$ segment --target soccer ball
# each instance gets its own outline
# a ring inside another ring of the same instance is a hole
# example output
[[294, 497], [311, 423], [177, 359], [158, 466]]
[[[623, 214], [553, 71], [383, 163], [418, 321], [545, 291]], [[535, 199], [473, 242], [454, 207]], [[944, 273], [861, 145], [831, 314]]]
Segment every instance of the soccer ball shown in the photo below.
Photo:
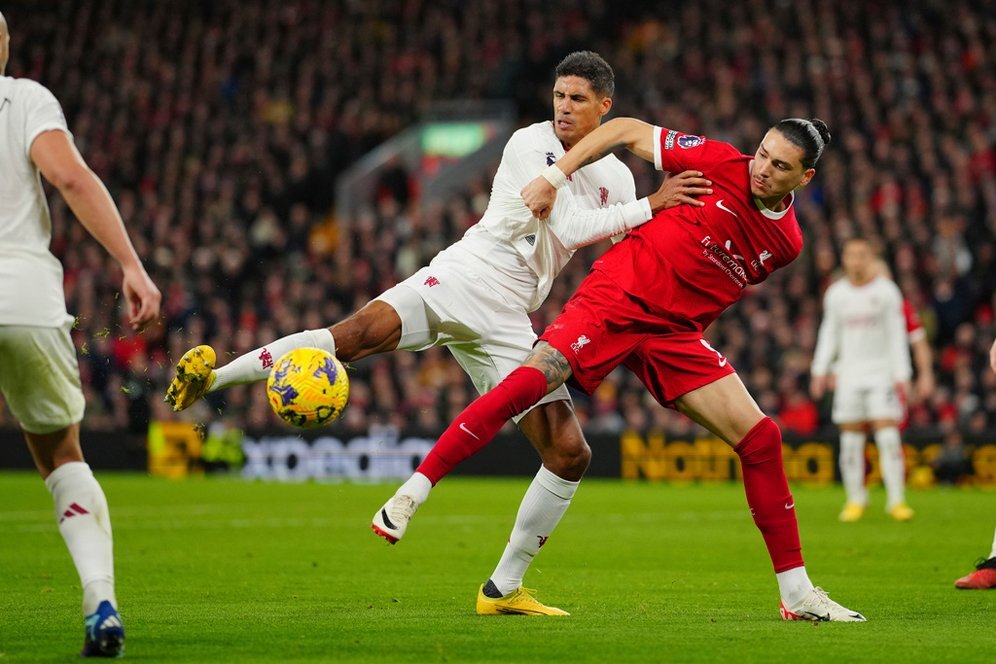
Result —
[[331, 354], [318, 348], [299, 348], [282, 355], [272, 368], [266, 386], [268, 400], [275, 413], [284, 421], [296, 427], [309, 428], [318, 427], [333, 421], [340, 416], [347, 403], [349, 394], [349, 380], [343, 365]]

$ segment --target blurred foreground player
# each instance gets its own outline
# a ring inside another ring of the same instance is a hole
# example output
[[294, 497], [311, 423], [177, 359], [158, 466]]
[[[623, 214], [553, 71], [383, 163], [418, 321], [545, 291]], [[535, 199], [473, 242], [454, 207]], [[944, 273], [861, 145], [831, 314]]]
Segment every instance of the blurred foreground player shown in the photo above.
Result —
[[105, 495], [83, 458], [78, 430], [85, 408], [76, 353], [70, 334], [74, 318], [66, 313], [62, 266], [50, 252], [51, 223], [39, 172], [57, 189], [88, 232], [102, 244], [123, 270], [122, 290], [128, 306], [130, 324], [138, 332], [158, 317], [161, 297], [134, 250], [115, 205], [101, 181], [90, 170], [75, 147], [58, 101], [47, 89], [34, 81], [3, 76], [9, 55], [9, 36], [5, 19], [0, 14], [0, 390], [23, 430], [34, 461], [54, 499], [58, 528], [73, 558], [82, 586], [86, 636], [81, 656], [121, 656], [124, 646], [124, 632], [115, 597], [111, 525]]
[[623, 146], [665, 171], [701, 170], [711, 182], [715, 193], [702, 197], [703, 207], [681, 206], [656, 214], [652, 221], [631, 232], [593, 264], [592, 270], [555, 321], [546, 329], [525, 363], [494, 389], [466, 408], [444, 433], [418, 470], [435, 484], [455, 466], [488, 443], [506, 421], [570, 380], [591, 394], [610, 371], [622, 364], [638, 376], [660, 404], [677, 409], [734, 447], [741, 460], [748, 505], [772, 559], [781, 597], [781, 616], [788, 620], [859, 622], [866, 618], [834, 602], [810, 581], [804, 566], [794, 503], [783, 468], [781, 430], [756, 404], [726, 358], [704, 340], [703, 330], [742, 295], [747, 285], [763, 282], [771, 272], [793, 261], [801, 249], [802, 235], [792, 207], [794, 189], [808, 184], [830, 135], [822, 120], [785, 119], [769, 130], [752, 158], [730, 145], [624, 118], [611, 121], [591, 133], [523, 190], [523, 198], [535, 215], [544, 216], [555, 202], [556, 192], [576, 170]]
[[[996, 532], [994, 538], [990, 555], [987, 559], [978, 562], [975, 571], [957, 580], [955, 586], [961, 589], [989, 589], [996, 588]], [[996, 340], [990, 350], [990, 367], [996, 374]]]
[[[517, 130], [506, 144], [483, 218], [460, 239], [409, 278], [374, 299], [350, 317], [326, 329], [302, 332], [279, 339], [214, 370], [215, 353], [208, 345], [189, 350], [181, 360], [166, 399], [182, 411], [205, 394], [237, 384], [266, 380], [271, 364], [293, 348], [316, 346], [334, 354], [342, 361], [354, 361], [378, 353], [446, 346], [483, 394], [524, 361], [536, 338], [528, 314], [545, 301], [554, 279], [578, 248], [637, 227], [663, 207], [696, 202], [687, 196], [710, 191], [699, 173], [684, 173], [669, 179], [647, 199], [636, 200], [634, 177], [618, 159], [607, 160], [577, 173], [549, 221], [535, 219], [519, 196], [522, 187], [598, 125], [613, 103], [614, 75], [608, 64], [594, 52], [573, 52], [557, 66], [552, 95], [554, 119]], [[543, 463], [523, 499], [505, 551], [491, 577], [478, 593], [477, 612], [564, 616], [564, 611], [541, 604], [520, 586], [526, 570], [567, 509], [588, 466], [591, 454], [564, 387], [542, 398], [538, 406], [516, 418], [518, 426], [539, 453]], [[373, 525], [375, 533], [393, 543], [404, 537], [404, 525], [432, 487], [429, 480], [417, 473], [390, 504], [378, 512]]]

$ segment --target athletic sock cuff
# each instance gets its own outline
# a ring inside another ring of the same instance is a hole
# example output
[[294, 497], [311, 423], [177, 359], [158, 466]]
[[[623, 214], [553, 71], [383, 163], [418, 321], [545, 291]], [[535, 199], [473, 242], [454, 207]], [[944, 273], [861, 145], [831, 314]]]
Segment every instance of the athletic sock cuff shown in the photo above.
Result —
[[545, 466], [541, 466], [535, 478], [536, 482], [551, 493], [564, 500], [571, 500], [573, 497], [580, 483], [579, 481], [569, 481], [558, 476], [549, 470]]
[[79, 475], [88, 475], [92, 476], [92, 471], [87, 463], [81, 461], [79, 462], [68, 462], [61, 465], [54, 470], [44, 481], [46, 486], [50, 492], [53, 492], [57, 484], [66, 479]]
[[313, 341], [315, 347], [335, 355], [336, 348], [334, 338], [330, 330], [326, 328], [319, 328], [321, 329], [310, 330], [308, 331]]

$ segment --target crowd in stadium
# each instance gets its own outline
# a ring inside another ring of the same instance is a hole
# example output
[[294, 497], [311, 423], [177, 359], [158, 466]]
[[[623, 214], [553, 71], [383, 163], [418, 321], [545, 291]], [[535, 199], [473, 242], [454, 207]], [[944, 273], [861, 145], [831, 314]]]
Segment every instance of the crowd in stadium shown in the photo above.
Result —
[[[296, 330], [326, 327], [422, 266], [478, 219], [487, 202], [490, 172], [453, 199], [426, 205], [411, 188], [387, 182], [355, 219], [334, 218], [335, 176], [371, 149], [414, 122], [442, 98], [513, 99], [523, 124], [549, 117], [553, 65], [568, 52], [582, 47], [600, 52], [616, 70], [615, 113], [723, 140], [749, 151], [775, 119], [793, 116], [825, 118], [834, 136], [813, 183], [798, 196], [797, 212], [807, 240], [799, 260], [750, 293], [708, 331], [709, 339], [731, 360], [762, 407], [791, 432], [810, 433], [828, 424], [828, 403], [813, 403], [806, 390], [824, 289], [837, 273], [841, 240], [856, 233], [876, 238], [900, 288], [924, 321], [935, 355], [938, 388], [928, 401], [911, 406], [911, 427], [975, 433], [996, 428], [996, 376], [986, 369], [987, 350], [996, 333], [996, 72], [985, 54], [996, 45], [996, 17], [969, 11], [969, 0], [912, 3], [835, 2], [754, 0], [733, 5], [717, 0], [644, 8], [599, 0], [558, 3], [484, 1], [321, 3], [316, 0], [147, 3], [110, 1], [60, 4], [57, 12], [33, 13], [27, 1], [3, 8], [18, 41], [7, 74], [39, 80], [59, 97], [81, 152], [110, 189], [153, 278], [164, 294], [164, 324], [136, 338], [124, 331], [111, 261], [75, 222], [59, 196], [51, 197], [55, 252], [64, 262], [68, 310], [78, 316], [77, 340], [87, 398], [87, 427], [144, 430], [150, 418], [173, 418], [161, 401], [177, 358], [190, 346], [209, 342], [220, 354], [242, 353]], [[380, 422], [438, 432], [476, 393], [444, 349], [362, 360], [351, 369], [352, 393], [343, 426], [360, 432]], [[576, 406], [589, 431], [686, 430], [693, 425], [653, 402], [635, 377], [619, 370]], [[228, 418], [247, 428], [275, 423], [260, 387], [228, 389], [191, 417]], [[533, 320], [538, 331], [551, 321], [587, 271], [597, 249], [586, 249], [568, 267]], [[653, 192], [660, 177], [636, 158], [625, 158], [636, 174], [638, 195]]]

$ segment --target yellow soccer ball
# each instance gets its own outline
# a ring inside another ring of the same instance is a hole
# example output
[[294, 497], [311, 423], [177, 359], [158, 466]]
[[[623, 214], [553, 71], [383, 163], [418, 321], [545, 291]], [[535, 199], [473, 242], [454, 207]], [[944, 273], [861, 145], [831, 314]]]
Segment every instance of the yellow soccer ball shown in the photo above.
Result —
[[268, 399], [275, 413], [284, 421], [296, 427], [311, 428], [328, 424], [340, 416], [348, 402], [349, 390], [349, 380], [343, 365], [331, 354], [318, 348], [297, 348], [280, 357], [271, 370], [266, 387]]

